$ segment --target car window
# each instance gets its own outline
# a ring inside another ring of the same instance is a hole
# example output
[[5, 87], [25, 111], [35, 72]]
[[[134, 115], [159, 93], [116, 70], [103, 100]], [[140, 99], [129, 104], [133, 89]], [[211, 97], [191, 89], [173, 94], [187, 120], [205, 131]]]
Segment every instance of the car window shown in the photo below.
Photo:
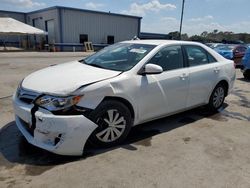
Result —
[[209, 63], [213, 63], [218, 61], [211, 55], [211, 54], [207, 52]]
[[[202, 48], [198, 46], [192, 46], [194, 45], [190, 46], [192, 45], [188, 46], [185, 46], [186, 51], [189, 65], [190, 67], [195, 66], [202, 65], [210, 63], [210, 61], [217, 61], [214, 59], [215, 60], [211, 59], [209, 61], [208, 53]], [[214, 57], [209, 57], [212, 58]]]
[[125, 71], [129, 70], [133, 67], [140, 61], [154, 48], [155, 48], [155, 45], [142, 44], [126, 43], [118, 43], [107, 47], [88, 57], [80, 61], [80, 62], [93, 66], [105, 69], [120, 71]]
[[181, 48], [181, 46], [170, 46], [162, 49], [156, 54], [148, 61], [148, 64], [155, 64], [161, 66], [163, 69], [163, 71], [172, 70], [180, 68], [184, 67], [183, 66], [183, 56]]

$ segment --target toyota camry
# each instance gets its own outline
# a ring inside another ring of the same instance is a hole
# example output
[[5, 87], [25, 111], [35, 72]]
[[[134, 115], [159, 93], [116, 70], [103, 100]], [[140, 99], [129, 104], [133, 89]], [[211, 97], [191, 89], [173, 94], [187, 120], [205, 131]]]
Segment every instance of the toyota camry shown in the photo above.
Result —
[[125, 140], [132, 127], [147, 122], [200, 106], [207, 106], [209, 110], [216, 111], [222, 106], [225, 98], [232, 90], [235, 79], [235, 70], [233, 61], [226, 59], [205, 45], [193, 42], [158, 40], [136, 40], [120, 42], [107, 47], [92, 55], [82, 60], [51, 66], [33, 73], [22, 80], [13, 97], [13, 102], [16, 124], [29, 143], [54, 153], [65, 155], [82, 155], [87, 141], [99, 147], [108, 147], [116, 145]]

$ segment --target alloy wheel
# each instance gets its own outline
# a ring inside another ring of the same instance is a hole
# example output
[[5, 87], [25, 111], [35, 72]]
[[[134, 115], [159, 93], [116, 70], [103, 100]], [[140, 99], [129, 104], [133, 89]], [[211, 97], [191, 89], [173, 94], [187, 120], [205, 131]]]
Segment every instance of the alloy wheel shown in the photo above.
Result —
[[215, 90], [213, 98], [213, 104], [215, 108], [217, 108], [221, 106], [223, 102], [225, 96], [225, 92], [223, 87], [219, 87]]
[[112, 142], [118, 139], [123, 133], [126, 127], [126, 121], [124, 117], [115, 109], [109, 109], [102, 117], [98, 118], [97, 123], [99, 126], [100, 124], [101, 129], [96, 135], [97, 139], [98, 139], [103, 142], [107, 143]]

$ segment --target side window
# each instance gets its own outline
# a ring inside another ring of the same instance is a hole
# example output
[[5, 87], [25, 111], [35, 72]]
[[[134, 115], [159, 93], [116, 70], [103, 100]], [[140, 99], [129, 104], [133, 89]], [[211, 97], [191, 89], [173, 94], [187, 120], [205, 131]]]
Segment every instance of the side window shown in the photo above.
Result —
[[195, 66], [207, 64], [210, 62], [208, 58], [208, 55], [206, 51], [200, 47], [198, 46], [191, 45], [189, 46], [185, 46], [185, 47], [187, 54], [188, 62], [190, 67]]
[[207, 52], [209, 63], [213, 63], [218, 61], [211, 55], [211, 54]]
[[156, 54], [155, 53], [154, 57], [149, 60], [147, 64], [155, 64], [161, 66], [163, 69], [163, 71], [172, 70], [180, 68], [184, 67], [183, 66], [183, 56], [181, 48], [181, 46], [170, 46], [162, 49]]

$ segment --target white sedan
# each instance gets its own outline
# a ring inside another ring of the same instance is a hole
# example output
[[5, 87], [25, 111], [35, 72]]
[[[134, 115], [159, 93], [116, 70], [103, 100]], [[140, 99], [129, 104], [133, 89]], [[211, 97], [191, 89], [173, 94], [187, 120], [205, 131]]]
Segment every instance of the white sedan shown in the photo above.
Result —
[[13, 97], [16, 124], [29, 143], [54, 153], [65, 155], [82, 155], [87, 140], [98, 146], [109, 147], [122, 142], [126, 137], [133, 126], [203, 105], [207, 105], [210, 110], [218, 110], [222, 105], [225, 98], [232, 90], [235, 79], [235, 70], [233, 62], [224, 58], [211, 49], [199, 43], [179, 41], [155, 40], [137, 40], [118, 43], [108, 47], [82, 60], [49, 67], [35, 72], [28, 76], [22, 81]]

